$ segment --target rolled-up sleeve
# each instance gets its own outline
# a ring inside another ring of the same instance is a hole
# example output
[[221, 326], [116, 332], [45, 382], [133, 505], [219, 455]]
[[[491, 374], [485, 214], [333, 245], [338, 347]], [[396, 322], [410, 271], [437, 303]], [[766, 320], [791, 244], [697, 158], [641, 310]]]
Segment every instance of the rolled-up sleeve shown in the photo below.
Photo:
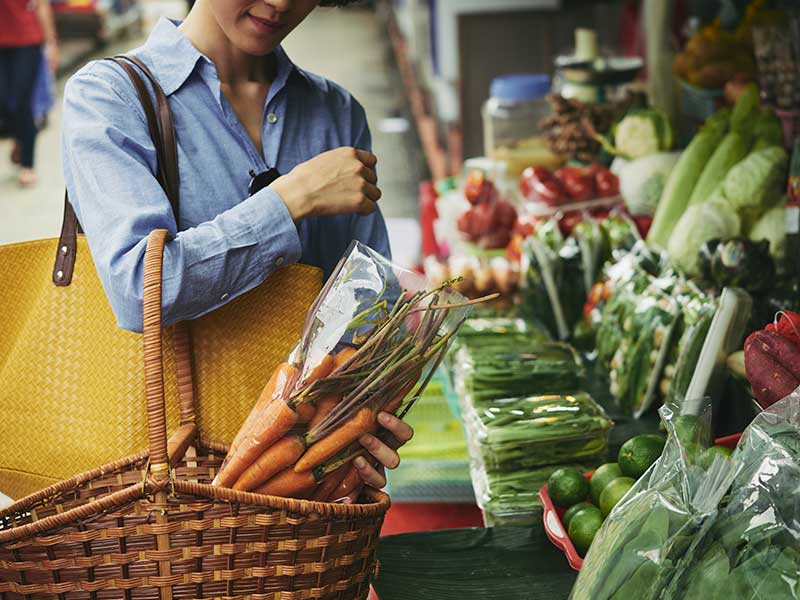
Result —
[[147, 237], [155, 229], [167, 229], [171, 235], [164, 251], [162, 307], [164, 325], [201, 316], [258, 285], [278, 267], [297, 261], [301, 254], [301, 246], [296, 227], [284, 203], [274, 190], [266, 188], [204, 223], [179, 232], [168, 198], [155, 177], [156, 152], [148, 133], [143, 111], [132, 87], [109, 76], [112, 67], [92, 65], [69, 80], [65, 91], [62, 141], [65, 178], [70, 199], [86, 235], [98, 273], [120, 327], [140, 332], [142, 325], [143, 262]]

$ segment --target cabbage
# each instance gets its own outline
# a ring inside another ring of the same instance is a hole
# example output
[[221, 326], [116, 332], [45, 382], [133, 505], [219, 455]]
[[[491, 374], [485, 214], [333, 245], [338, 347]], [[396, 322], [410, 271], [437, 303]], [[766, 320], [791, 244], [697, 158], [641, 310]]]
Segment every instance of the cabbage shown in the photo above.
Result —
[[617, 151], [629, 158], [634, 159], [670, 149], [673, 142], [672, 129], [668, 119], [664, 113], [655, 109], [647, 109], [630, 112], [617, 125], [614, 132], [614, 141]]
[[663, 190], [666, 180], [678, 160], [680, 153], [656, 153], [634, 160], [625, 162], [619, 169], [620, 191], [627, 207], [632, 214], [641, 215], [653, 215]]
[[784, 202], [780, 202], [779, 204], [766, 211], [760, 219], [755, 223], [751, 229], [748, 237], [755, 242], [764, 239], [768, 240], [770, 244], [770, 254], [779, 261], [783, 259], [785, 255], [786, 234], [785, 215], [786, 211]]
[[729, 204], [745, 222], [752, 224], [760, 217], [769, 205], [769, 201], [782, 191], [785, 180], [785, 173], [788, 161], [788, 156], [782, 147], [774, 146], [751, 153], [731, 169], [725, 177], [722, 191]]
[[674, 264], [689, 276], [696, 276], [700, 275], [699, 251], [704, 242], [717, 238], [726, 239], [736, 236], [740, 233], [741, 222], [737, 214], [730, 210], [730, 206], [725, 201], [718, 199], [712, 199], [707, 202], [689, 207], [680, 218], [673, 231], [668, 243], [668, 253]]

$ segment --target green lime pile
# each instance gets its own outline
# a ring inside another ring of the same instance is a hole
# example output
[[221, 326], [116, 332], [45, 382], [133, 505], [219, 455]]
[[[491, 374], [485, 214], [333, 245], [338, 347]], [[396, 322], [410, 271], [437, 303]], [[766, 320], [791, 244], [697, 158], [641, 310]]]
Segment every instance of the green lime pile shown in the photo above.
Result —
[[[563, 468], [553, 472], [548, 481], [548, 493], [555, 506], [565, 509], [562, 522], [577, 551], [584, 556], [605, 519], [635, 484], [661, 456], [666, 440], [664, 436], [656, 434], [642, 434], [630, 439], [623, 444], [619, 452], [617, 462], [603, 464], [588, 477], [576, 468]], [[698, 448], [695, 456], [689, 458], [707, 468], [716, 460], [729, 458], [731, 450], [721, 446], [712, 446], [704, 450], [698, 440], [699, 425], [695, 417], [680, 417], [675, 428], [684, 445]]]
[[554, 472], [548, 480], [548, 492], [554, 504], [565, 510], [562, 521], [570, 539], [581, 556], [585, 555], [604, 520], [635, 483], [660, 456], [665, 444], [665, 437], [653, 434], [643, 434], [630, 439], [621, 447], [617, 462], [604, 464], [597, 468], [590, 478], [575, 468], [563, 468]]

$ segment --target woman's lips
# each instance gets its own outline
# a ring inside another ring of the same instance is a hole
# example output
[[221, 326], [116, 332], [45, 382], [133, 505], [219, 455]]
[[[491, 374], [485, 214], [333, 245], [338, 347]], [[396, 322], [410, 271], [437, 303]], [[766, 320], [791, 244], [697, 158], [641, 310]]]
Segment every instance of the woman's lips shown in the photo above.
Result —
[[256, 17], [251, 14], [247, 14], [250, 20], [259, 32], [266, 33], [274, 33], [279, 31], [286, 27], [284, 23], [263, 19]]

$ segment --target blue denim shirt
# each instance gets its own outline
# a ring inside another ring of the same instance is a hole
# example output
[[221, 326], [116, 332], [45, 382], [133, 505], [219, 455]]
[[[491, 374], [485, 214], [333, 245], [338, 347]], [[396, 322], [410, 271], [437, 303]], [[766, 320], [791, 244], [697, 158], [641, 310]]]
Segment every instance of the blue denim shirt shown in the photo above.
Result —
[[160, 20], [143, 46], [132, 52], [148, 65], [167, 95], [175, 122], [180, 180], [180, 213], [176, 222], [168, 200], [155, 177], [156, 155], [135, 89], [122, 69], [109, 61], [90, 62], [69, 80], [65, 91], [62, 141], [65, 179], [71, 201], [87, 237], [95, 265], [121, 328], [141, 331], [143, 260], [148, 233], [157, 228], [168, 228], [172, 238], [164, 250], [163, 315], [165, 324], [198, 317], [258, 285], [278, 267], [298, 261], [322, 268], [327, 277], [354, 238], [389, 257], [389, 244], [384, 222], [379, 210], [369, 216], [345, 215], [306, 218], [295, 225], [279, 195], [268, 187], [248, 198], [249, 169], [260, 172], [275, 166], [281, 174], [325, 151], [347, 145], [370, 151], [371, 140], [363, 107], [340, 86], [294, 66], [281, 47], [275, 50], [277, 69], [264, 108], [261, 156], [221, 90], [215, 65], [192, 46], [171, 20]]

